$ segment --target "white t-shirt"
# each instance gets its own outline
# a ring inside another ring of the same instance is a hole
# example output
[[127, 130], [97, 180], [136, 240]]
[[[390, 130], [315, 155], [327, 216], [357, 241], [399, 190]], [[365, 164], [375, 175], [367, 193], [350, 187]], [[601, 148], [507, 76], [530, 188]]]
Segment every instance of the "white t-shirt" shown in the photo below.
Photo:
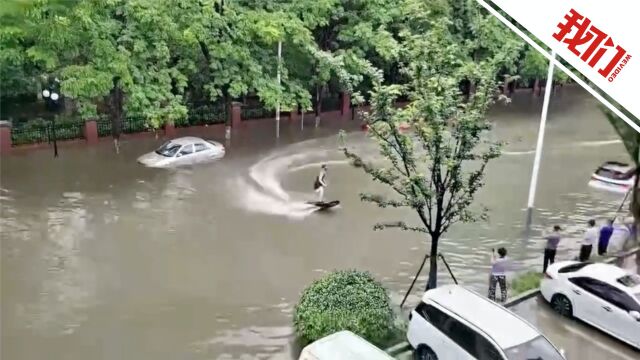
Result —
[[594, 226], [587, 229], [584, 236], [582, 243], [582, 245], [596, 245], [598, 240], [599, 235], [599, 231], [597, 227]]

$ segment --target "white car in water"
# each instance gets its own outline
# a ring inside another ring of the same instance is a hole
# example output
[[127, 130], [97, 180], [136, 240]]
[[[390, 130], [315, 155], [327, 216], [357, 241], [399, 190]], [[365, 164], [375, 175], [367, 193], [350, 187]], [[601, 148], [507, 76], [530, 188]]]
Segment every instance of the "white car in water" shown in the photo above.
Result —
[[225, 154], [225, 149], [223, 145], [217, 142], [196, 137], [180, 137], [166, 142], [153, 152], [148, 153], [141, 156], [136, 161], [148, 167], [153, 167], [162, 168], [196, 164], [222, 158]]
[[541, 283], [541, 292], [545, 300], [549, 302], [554, 310], [564, 316], [577, 318], [620, 340], [640, 349], [640, 276], [628, 272], [616, 266], [607, 264], [570, 261], [556, 262], [549, 266]]
[[411, 312], [407, 335], [408, 341], [415, 350], [415, 358], [422, 360], [526, 360], [530, 359], [565, 360], [563, 352], [559, 350], [532, 325], [509, 310], [472, 291], [457, 285], [447, 285], [425, 292], [421, 303]]
[[589, 182], [589, 186], [610, 191], [621, 193], [625, 193], [633, 186], [635, 177], [635, 168], [625, 163], [610, 161], [600, 166], [592, 175]]

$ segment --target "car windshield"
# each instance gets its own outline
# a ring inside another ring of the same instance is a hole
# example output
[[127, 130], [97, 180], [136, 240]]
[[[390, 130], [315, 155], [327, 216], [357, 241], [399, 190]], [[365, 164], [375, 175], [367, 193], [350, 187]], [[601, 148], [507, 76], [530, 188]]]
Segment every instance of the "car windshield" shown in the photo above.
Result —
[[578, 263], [565, 266], [558, 270], [559, 273], [564, 273], [575, 272], [579, 270], [588, 265], [593, 264], [590, 262], [581, 262], [583, 263]]
[[640, 285], [640, 276], [635, 274], [631, 274], [618, 278], [617, 280], [620, 284], [625, 285], [624, 286], [632, 288], [637, 286]]
[[512, 360], [563, 360], [562, 356], [554, 347], [551, 343], [542, 336], [539, 336], [528, 342], [506, 349], [505, 352], [507, 359]]
[[181, 145], [173, 143], [169, 141], [164, 144], [154, 152], [158, 153], [157, 154], [167, 157], [173, 157], [177, 152], [180, 149]]

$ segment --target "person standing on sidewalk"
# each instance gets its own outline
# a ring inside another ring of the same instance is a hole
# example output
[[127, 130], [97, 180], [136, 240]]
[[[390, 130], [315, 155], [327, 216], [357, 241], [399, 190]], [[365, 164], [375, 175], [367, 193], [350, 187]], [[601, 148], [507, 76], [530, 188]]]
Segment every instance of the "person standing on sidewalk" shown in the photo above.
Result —
[[599, 234], [598, 247], [598, 255], [604, 255], [607, 253], [607, 249], [611, 236], [613, 232], [613, 225], [614, 221], [610, 219], [600, 230]]
[[595, 225], [595, 220], [592, 219], [588, 221], [588, 226], [585, 232], [580, 250], [579, 257], [579, 261], [584, 262], [589, 260], [594, 244], [598, 241], [599, 232]]
[[549, 264], [553, 264], [555, 262], [555, 258], [557, 247], [561, 239], [560, 230], [561, 232], [561, 226], [555, 225], [551, 233], [545, 237], [546, 245], [544, 250], [543, 267], [543, 273], [545, 272]]
[[507, 250], [502, 247], [498, 249], [498, 258], [496, 258], [495, 250], [492, 248], [491, 263], [492, 264], [489, 285], [488, 298], [493, 301], [496, 301], [496, 286], [500, 285], [501, 294], [499, 302], [502, 303], [507, 300], [506, 272], [508, 267]]

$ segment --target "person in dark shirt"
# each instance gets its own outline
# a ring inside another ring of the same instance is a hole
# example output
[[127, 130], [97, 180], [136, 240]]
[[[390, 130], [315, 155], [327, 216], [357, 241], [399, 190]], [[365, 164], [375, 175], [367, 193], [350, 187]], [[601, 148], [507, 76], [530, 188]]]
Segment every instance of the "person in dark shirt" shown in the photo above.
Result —
[[328, 165], [324, 164], [322, 166], [319, 174], [316, 178], [314, 184], [314, 189], [318, 196], [318, 201], [322, 203], [324, 196], [324, 190], [327, 185], [326, 181], [327, 171], [327, 166]]
[[598, 255], [602, 255], [606, 254], [609, 241], [613, 232], [613, 220], [608, 220], [606, 225], [601, 228], [599, 233], [598, 250]]
[[544, 250], [543, 267], [543, 273], [545, 272], [549, 264], [553, 264], [555, 262], [555, 258], [557, 247], [561, 239], [560, 230], [561, 232], [561, 226], [555, 225], [551, 233], [545, 237], [546, 245]]

